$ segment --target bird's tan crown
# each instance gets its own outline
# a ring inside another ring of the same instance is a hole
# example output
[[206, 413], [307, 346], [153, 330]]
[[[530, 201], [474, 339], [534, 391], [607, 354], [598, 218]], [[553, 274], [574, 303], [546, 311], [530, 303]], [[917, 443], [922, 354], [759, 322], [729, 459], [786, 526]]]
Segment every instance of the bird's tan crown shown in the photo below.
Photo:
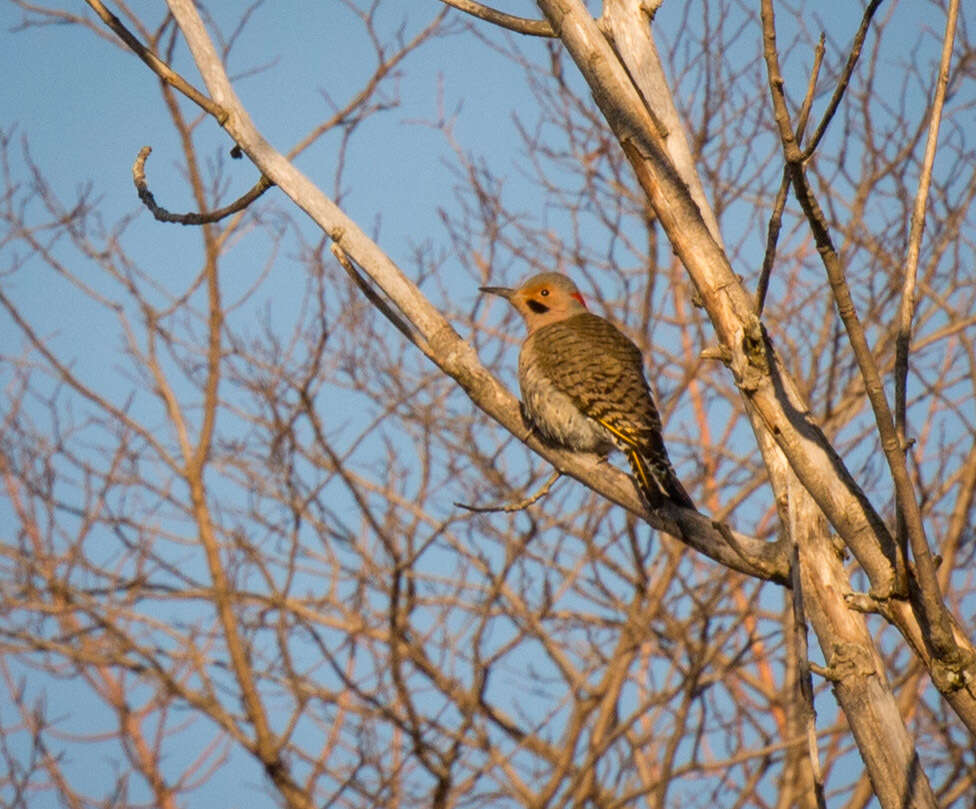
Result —
[[574, 282], [566, 276], [555, 272], [548, 272], [531, 277], [515, 290], [510, 289], [489, 287], [484, 290], [507, 298], [525, 320], [530, 333], [542, 326], [562, 320], [585, 311], [586, 307], [582, 296]]

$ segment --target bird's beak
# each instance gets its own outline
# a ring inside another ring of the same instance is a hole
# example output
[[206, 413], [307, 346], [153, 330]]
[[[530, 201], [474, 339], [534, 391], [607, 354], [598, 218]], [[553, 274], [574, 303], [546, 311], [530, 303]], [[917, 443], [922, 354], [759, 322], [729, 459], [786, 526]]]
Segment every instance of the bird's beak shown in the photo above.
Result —
[[516, 291], [515, 289], [503, 287], [484, 286], [479, 288], [479, 290], [484, 293], [496, 295], [504, 298], [509, 301]]

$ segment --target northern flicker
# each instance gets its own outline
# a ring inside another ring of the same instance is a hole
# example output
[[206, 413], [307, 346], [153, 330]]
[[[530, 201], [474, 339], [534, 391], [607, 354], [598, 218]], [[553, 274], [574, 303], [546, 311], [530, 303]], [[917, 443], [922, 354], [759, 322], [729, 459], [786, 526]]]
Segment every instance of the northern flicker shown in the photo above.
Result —
[[501, 287], [481, 287], [481, 291], [506, 298], [525, 320], [528, 332], [519, 355], [518, 374], [525, 414], [544, 439], [577, 451], [595, 452], [604, 455], [616, 447], [626, 454], [638, 488], [647, 505], [653, 508], [664, 499], [693, 510], [694, 504], [675, 474], [663, 441], [661, 421], [643, 371], [643, 358], [637, 346], [610, 322], [588, 310], [574, 282], [562, 274], [551, 272], [533, 276], [516, 289]]

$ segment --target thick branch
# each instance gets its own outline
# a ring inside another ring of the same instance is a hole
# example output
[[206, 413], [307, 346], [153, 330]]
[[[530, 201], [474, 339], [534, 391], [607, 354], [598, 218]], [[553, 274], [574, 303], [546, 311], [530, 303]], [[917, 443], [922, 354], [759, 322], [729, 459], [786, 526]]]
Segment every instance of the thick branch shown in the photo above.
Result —
[[827, 666], [825, 673], [847, 718], [879, 803], [885, 809], [935, 809], [937, 803], [884, 672], [884, 666], [862, 615], [846, 608], [838, 598], [838, 588], [844, 586], [848, 576], [840, 555], [829, 540], [825, 525], [805, 492], [793, 490], [789, 495], [799, 559], [797, 575], [801, 581], [805, 613], [819, 638]]
[[[644, 3], [638, 3], [633, 0], [604, 0], [603, 13], [597, 24], [608, 39], [621, 64], [625, 67], [634, 89], [639, 95], [648, 114], [652, 116], [670, 158], [679, 175], [687, 185], [690, 194], [716, 243], [722, 245], [721, 232], [695, 166], [695, 157], [686, 138], [686, 129], [671, 96], [657, 50], [650, 29], [648, 12]], [[654, 99], [653, 109], [648, 99]], [[635, 16], [641, 24], [634, 24]]]

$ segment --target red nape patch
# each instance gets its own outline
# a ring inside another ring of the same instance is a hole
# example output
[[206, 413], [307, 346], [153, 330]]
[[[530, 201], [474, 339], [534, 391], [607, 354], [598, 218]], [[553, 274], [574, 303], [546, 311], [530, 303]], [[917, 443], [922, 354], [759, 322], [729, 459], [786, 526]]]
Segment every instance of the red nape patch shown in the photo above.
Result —
[[577, 300], [580, 304], [584, 306], [584, 308], [588, 308], [582, 295], [578, 292], [573, 292], [575, 293], [571, 293], [571, 297]]

